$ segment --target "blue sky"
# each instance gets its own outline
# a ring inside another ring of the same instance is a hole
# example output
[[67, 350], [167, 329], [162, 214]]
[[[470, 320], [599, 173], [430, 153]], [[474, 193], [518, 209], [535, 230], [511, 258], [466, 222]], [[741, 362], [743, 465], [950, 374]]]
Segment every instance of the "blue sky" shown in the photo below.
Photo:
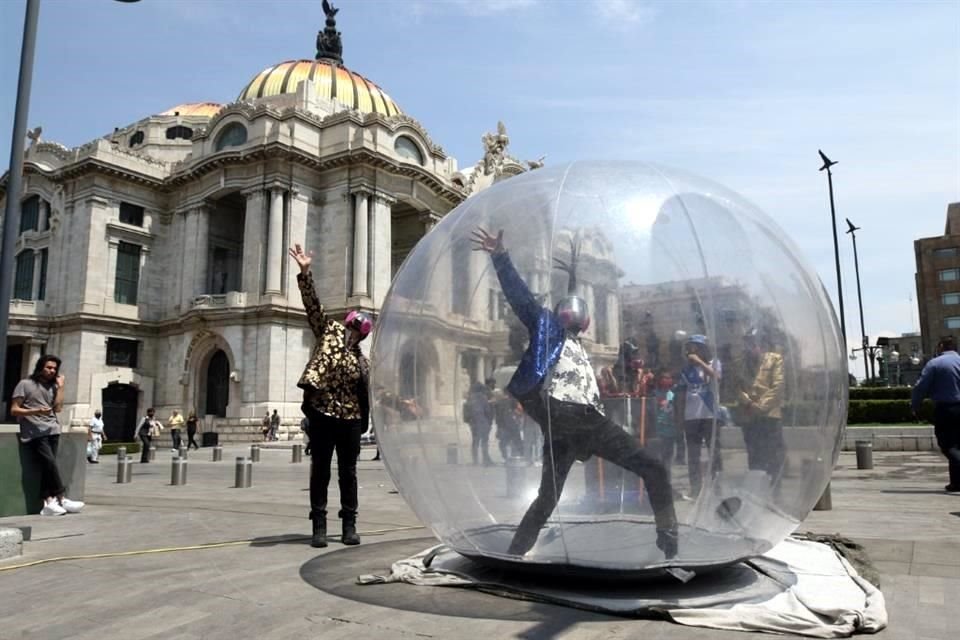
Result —
[[[510, 133], [512, 154], [524, 160], [547, 154], [547, 163], [589, 158], [651, 160], [703, 175], [744, 194], [779, 222], [815, 267], [832, 296], [836, 292], [826, 175], [819, 173], [818, 146], [840, 163], [833, 169], [839, 224], [847, 216], [864, 229], [858, 235], [867, 334], [916, 329], [913, 239], [942, 233], [947, 202], [960, 201], [960, 2], [653, 2], [622, 0], [340, 0], [338, 26], [343, 33], [345, 65], [377, 82], [464, 167], [481, 155], [480, 136], [503, 119]], [[324, 24], [320, 1], [145, 0], [130, 5], [107, 0], [43, 0], [29, 126], [43, 125], [45, 138], [74, 146], [179, 103], [197, 101], [230, 102], [260, 69], [283, 60], [313, 57], [315, 33]], [[24, 1], [4, 0], [0, 10], [0, 159], [8, 160]], [[860, 343], [852, 249], [847, 235], [840, 239], [848, 331], [852, 343]]]

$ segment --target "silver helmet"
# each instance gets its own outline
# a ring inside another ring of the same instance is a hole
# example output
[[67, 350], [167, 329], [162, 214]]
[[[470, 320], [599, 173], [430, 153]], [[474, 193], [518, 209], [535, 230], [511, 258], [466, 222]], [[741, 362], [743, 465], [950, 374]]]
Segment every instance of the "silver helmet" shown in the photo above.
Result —
[[559, 301], [555, 307], [555, 313], [559, 318], [562, 325], [565, 329], [574, 333], [584, 332], [589, 328], [590, 322], [590, 317], [588, 307], [586, 302], [583, 298], [576, 296], [567, 296]]

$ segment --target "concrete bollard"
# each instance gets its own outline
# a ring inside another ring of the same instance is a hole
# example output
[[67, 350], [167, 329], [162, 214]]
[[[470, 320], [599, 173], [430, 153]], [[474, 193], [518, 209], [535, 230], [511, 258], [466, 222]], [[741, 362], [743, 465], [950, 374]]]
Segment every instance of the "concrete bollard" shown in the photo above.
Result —
[[218, 445], [212, 448], [212, 461], [217, 462], [222, 460], [222, 447]]
[[873, 469], [872, 446], [872, 442], [864, 440], [857, 440], [855, 444], [857, 465], [857, 469], [864, 470]]
[[256, 444], [252, 444], [250, 448], [250, 462], [260, 462], [260, 446]]
[[292, 448], [292, 456], [291, 463], [298, 463], [302, 462], [302, 444], [294, 444]]
[[185, 485], [187, 482], [187, 460], [179, 457], [173, 457], [171, 464], [171, 485], [176, 486]]
[[127, 451], [126, 447], [118, 447], [117, 450], [117, 457], [118, 461], [123, 459], [126, 458]]
[[154, 461], [156, 457], [156, 453], [157, 449], [156, 446], [150, 446], [148, 453], [148, 459], [150, 462]]
[[243, 457], [236, 457], [235, 474], [235, 488], [249, 488], [252, 484], [252, 462], [249, 458]]
[[188, 456], [188, 448], [181, 445], [181, 446], [178, 451], [179, 457], [184, 460], [187, 460]]
[[506, 477], [506, 494], [508, 498], [516, 498], [521, 496], [525, 485], [526, 465], [527, 467], [525, 458], [518, 456], [511, 456], [505, 461]]
[[454, 465], [458, 464], [459, 453], [459, 449], [457, 443], [450, 443], [447, 445], [447, 449], [446, 458], [447, 464]]
[[125, 457], [121, 458], [118, 458], [117, 465], [117, 469], [116, 482], [119, 484], [126, 483], [130, 483], [132, 478], [132, 460]]
[[813, 509], [815, 511], [825, 511], [832, 510], [832, 506], [831, 485], [828, 483], [823, 493]]

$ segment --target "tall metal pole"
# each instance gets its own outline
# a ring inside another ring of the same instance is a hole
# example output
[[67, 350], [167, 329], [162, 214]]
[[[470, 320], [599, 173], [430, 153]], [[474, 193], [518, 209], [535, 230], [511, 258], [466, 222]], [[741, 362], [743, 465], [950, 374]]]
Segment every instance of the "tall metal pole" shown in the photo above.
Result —
[[870, 380], [870, 373], [868, 359], [868, 339], [865, 333], [865, 327], [860, 280], [859, 275], [858, 256], [855, 231], [860, 229], [856, 227], [847, 219], [849, 227], [848, 233], [851, 235], [853, 246], [855, 262], [855, 268], [858, 300], [862, 340], [863, 353], [865, 373], [865, 380]]
[[[21, 52], [17, 94], [4, 217], [2, 246], [0, 244], [0, 343], [3, 347], [2, 355], [5, 361], [9, 324], [9, 311], [14, 274], [13, 269], [15, 243], [19, 225], [22, 184], [24, 145], [29, 107], [36, 37], [40, 0], [27, 0]], [[0, 394], [5, 388], [5, 366], [0, 366]], [[0, 397], [0, 403], [6, 399]]]
[[835, 265], [837, 282], [838, 300], [840, 320], [844, 346], [844, 351], [846, 351], [846, 339], [845, 316], [840, 265], [839, 254], [837, 228], [834, 199], [832, 183], [832, 173], [830, 169], [831, 164], [826, 167], [828, 175], [829, 196], [830, 200], [834, 247], [835, 253]]

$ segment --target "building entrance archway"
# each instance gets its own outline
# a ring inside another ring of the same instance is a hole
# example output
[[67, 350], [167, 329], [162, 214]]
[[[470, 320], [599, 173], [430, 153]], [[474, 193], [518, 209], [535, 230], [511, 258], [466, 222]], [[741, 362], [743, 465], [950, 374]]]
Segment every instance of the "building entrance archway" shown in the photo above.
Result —
[[226, 417], [227, 407], [229, 403], [229, 381], [230, 367], [228, 357], [222, 349], [218, 349], [212, 355], [206, 368], [205, 391], [205, 414], [222, 418]]
[[135, 442], [138, 416], [139, 389], [135, 386], [128, 384], [112, 383], [102, 389], [101, 393], [102, 415], [105, 433], [109, 441], [126, 442]]

